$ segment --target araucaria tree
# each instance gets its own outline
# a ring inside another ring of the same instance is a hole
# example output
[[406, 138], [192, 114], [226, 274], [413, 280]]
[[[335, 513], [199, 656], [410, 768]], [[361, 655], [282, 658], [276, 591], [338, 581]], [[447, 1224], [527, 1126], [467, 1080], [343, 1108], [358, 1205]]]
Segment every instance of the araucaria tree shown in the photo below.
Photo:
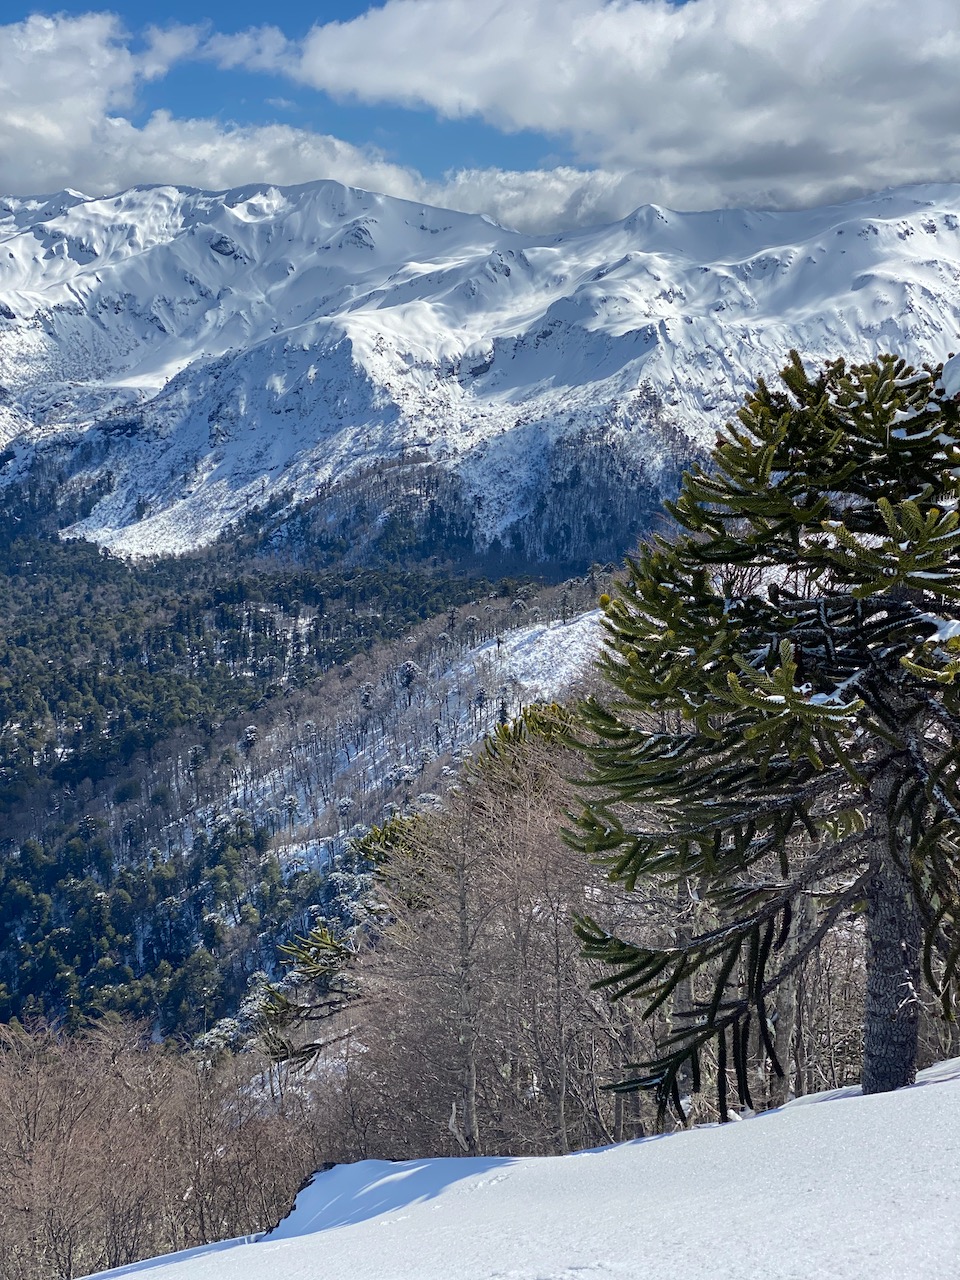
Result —
[[951, 1017], [960, 943], [960, 406], [946, 396], [936, 368], [918, 372], [891, 355], [857, 368], [835, 361], [811, 378], [794, 352], [777, 389], [760, 382], [716, 443], [711, 466], [689, 472], [670, 511], [680, 530], [640, 549], [614, 599], [604, 599], [608, 637], [602, 665], [612, 696], [585, 703], [583, 745], [590, 767], [583, 811], [569, 839], [608, 865], [610, 878], [633, 890], [649, 879], [676, 884], [698, 902], [698, 928], [632, 939], [613, 937], [589, 918], [579, 922], [586, 953], [613, 966], [605, 982], [617, 996], [641, 996], [650, 1011], [673, 1002], [672, 1030], [659, 1055], [626, 1084], [655, 1088], [663, 1106], [699, 1081], [703, 1048], [715, 1045], [721, 1113], [726, 1114], [726, 1069], [734, 1067], [740, 1095], [748, 1099], [747, 1044], [757, 1044], [779, 1074], [770, 1019], [774, 997], [837, 924], [862, 911], [867, 947], [862, 1083], [865, 1093], [895, 1089], [915, 1079], [921, 988], [926, 980]]

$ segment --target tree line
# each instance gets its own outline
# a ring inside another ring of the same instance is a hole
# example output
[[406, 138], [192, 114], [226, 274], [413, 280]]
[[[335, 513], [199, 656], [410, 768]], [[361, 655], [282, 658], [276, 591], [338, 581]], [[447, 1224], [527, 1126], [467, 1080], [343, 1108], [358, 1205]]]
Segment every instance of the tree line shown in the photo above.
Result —
[[[232, 1019], [264, 974], [276, 976], [276, 948], [306, 924], [308, 911], [320, 909], [322, 871], [357, 824], [379, 822], [386, 807], [433, 803], [479, 735], [519, 709], [516, 692], [497, 673], [495, 657], [476, 667], [470, 651], [518, 625], [557, 614], [565, 618], [596, 597], [593, 578], [543, 592], [533, 584], [504, 579], [495, 590], [459, 606], [451, 602], [435, 620], [419, 622], [425, 595], [416, 597], [416, 625], [410, 626], [408, 586], [400, 583], [398, 607], [383, 599], [384, 579], [373, 571], [350, 574], [349, 611], [377, 612], [380, 630], [403, 627], [403, 640], [377, 643], [303, 682], [283, 677], [251, 706], [219, 707], [222, 718], [183, 724], [152, 747], [114, 764], [102, 778], [49, 777], [8, 815], [8, 840], [0, 861], [0, 1010], [3, 1018], [44, 1016], [78, 1027], [91, 1017], [122, 1014], [149, 1019], [158, 1035], [194, 1036]], [[259, 626], [292, 599], [302, 633], [309, 636], [308, 606], [335, 614], [333, 577], [297, 571], [267, 580], [278, 588], [272, 600], [252, 576], [213, 585], [216, 610], [251, 611]]]
[[[314, 1162], [461, 1154], [552, 1154], [774, 1106], [793, 1096], [860, 1081], [868, 1092], [910, 1084], [918, 1068], [960, 1049], [955, 1014], [960, 942], [960, 708], [956, 705], [960, 658], [960, 406], [944, 393], [940, 369], [913, 370], [893, 357], [853, 368], [838, 360], [812, 376], [795, 355], [776, 388], [762, 382], [718, 441], [711, 465], [689, 471], [670, 509], [677, 531], [649, 539], [602, 602], [608, 638], [600, 668], [576, 705], [539, 707], [499, 719], [482, 748], [428, 804], [395, 806], [388, 819], [344, 831], [310, 886], [301, 929], [284, 944], [285, 972], [264, 975], [233, 1034], [222, 1021], [182, 1059], [220, 1079], [244, 1078], [238, 1094], [267, 1110], [292, 1081]], [[5, 1064], [45, 1043], [74, 1054], [111, 1032], [112, 1015], [72, 1041], [42, 1028], [17, 1032]], [[398, 662], [393, 679], [400, 704], [414, 705], [419, 674]], [[225, 845], [216, 849], [225, 908], [244, 861], [231, 868]], [[0, 1141], [13, 1151], [18, 1121], [0, 1118]], [[59, 1261], [24, 1277], [76, 1274]], [[357, 685], [358, 709], [371, 711], [374, 697]], [[11, 1098], [29, 1075], [14, 1067]]]

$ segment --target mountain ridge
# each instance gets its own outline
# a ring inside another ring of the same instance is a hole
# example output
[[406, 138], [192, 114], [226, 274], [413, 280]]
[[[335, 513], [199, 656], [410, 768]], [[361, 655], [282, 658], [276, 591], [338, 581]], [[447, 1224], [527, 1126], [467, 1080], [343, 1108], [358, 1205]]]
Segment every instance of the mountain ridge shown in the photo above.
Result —
[[[254, 184], [222, 193], [157, 185], [90, 199], [76, 192], [0, 201], [0, 484], [18, 483], [36, 469], [57, 476], [65, 497], [97, 487], [92, 511], [66, 531], [127, 555], [177, 552], [209, 543], [249, 513], [270, 504], [289, 512], [364, 468], [432, 465], [448, 475], [478, 551], [498, 541], [531, 559], [579, 562], [621, 554], [675, 484], [678, 469], [709, 440], [758, 376], [774, 374], [794, 346], [812, 361], [897, 350], [915, 362], [942, 360], [960, 341], [960, 185], [906, 187], [842, 205], [787, 213], [741, 210], [680, 213], [645, 205], [616, 224], [542, 235], [512, 231], [488, 219], [319, 181], [293, 188]], [[590, 530], [623, 483], [644, 493], [617, 512], [618, 532]], [[547, 547], [535, 532], [545, 519], [558, 530]]]

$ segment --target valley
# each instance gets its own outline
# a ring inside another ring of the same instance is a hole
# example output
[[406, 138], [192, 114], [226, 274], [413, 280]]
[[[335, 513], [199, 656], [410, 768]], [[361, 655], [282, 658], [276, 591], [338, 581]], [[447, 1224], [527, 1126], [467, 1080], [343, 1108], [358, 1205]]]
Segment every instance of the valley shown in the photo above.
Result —
[[[83, 1130], [91, 1157], [70, 1230], [93, 1267], [271, 1226], [305, 1175], [325, 1161], [561, 1153], [646, 1135], [667, 1121], [664, 1106], [623, 1088], [624, 1076], [678, 1038], [673, 1021], [705, 1008], [688, 980], [649, 1018], [607, 998], [599, 929], [641, 933], [666, 948], [713, 926], [694, 879], [650, 876], [635, 895], [619, 893], [596, 849], [617, 838], [620, 815], [603, 806], [582, 849], [571, 829], [584, 815], [583, 708], [640, 634], [607, 645], [607, 676], [595, 668], [629, 556], [643, 539], [677, 533], [666, 507], [760, 377], [773, 379], [794, 347], [811, 370], [836, 357], [865, 362], [893, 348], [920, 366], [942, 362], [960, 342], [960, 186], [912, 187], [817, 211], [678, 213], [649, 206], [610, 226], [537, 236], [464, 215], [327, 183], [218, 191], [143, 186], [98, 200], [75, 193], [0, 202], [0, 1038], [0, 1094], [18, 1100], [31, 1071], [42, 1082], [36, 1114], [73, 1088], [139, 1098], [121, 1145], [154, 1124], [145, 1098], [161, 1097], [170, 1183], [136, 1182], [154, 1217], [137, 1244], [134, 1204], [97, 1206], [95, 1227], [83, 1224], [112, 1156], [105, 1121]], [[762, 1031], [734, 1023], [733, 1074], [748, 1112], [855, 1078], [865, 986], [862, 923], [851, 914], [788, 981]], [[716, 1055], [678, 1071], [670, 1099], [677, 1125], [728, 1118], [726, 1039]], [[838, 917], [830, 875], [781, 938], [798, 948]], [[926, 994], [918, 1025], [923, 1066], [960, 1046]], [[5, 1185], [0, 1231], [17, 1240], [46, 1195], [21, 1194], [18, 1172]], [[21, 1275], [55, 1275], [41, 1256], [64, 1229], [51, 1217]], [[938, 396], [952, 404], [957, 362]]]

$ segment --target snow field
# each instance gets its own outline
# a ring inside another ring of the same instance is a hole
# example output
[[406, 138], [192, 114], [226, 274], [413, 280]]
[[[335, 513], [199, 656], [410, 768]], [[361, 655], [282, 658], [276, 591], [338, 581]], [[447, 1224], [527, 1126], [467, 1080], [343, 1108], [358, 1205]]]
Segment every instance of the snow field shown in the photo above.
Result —
[[960, 1255], [960, 1187], [956, 1175], [960, 1146], [960, 1058], [922, 1073], [917, 1087], [865, 1098], [852, 1088], [803, 1100], [734, 1125], [706, 1127], [563, 1157], [414, 1160], [394, 1164], [372, 1160], [320, 1173], [301, 1193], [289, 1218], [256, 1242], [239, 1240], [102, 1274], [116, 1277], [144, 1273], [152, 1280], [309, 1280], [350, 1275], [351, 1280], [710, 1280], [944, 1280], [957, 1275]]
[[287, 188], [259, 185], [220, 193], [146, 186], [97, 200], [70, 191], [44, 200], [0, 200], [0, 396], [0, 439], [15, 438], [28, 453], [58, 441], [78, 453], [78, 486], [110, 471], [116, 487], [74, 531], [130, 556], [174, 552], [208, 542], [241, 515], [281, 492], [291, 503], [312, 497], [318, 484], [412, 448], [457, 471], [482, 506], [478, 528], [489, 539], [534, 508], [557, 440], [590, 438], [623, 446], [654, 486], [658, 468], [692, 440], [708, 443], [759, 374], [774, 375], [794, 346], [813, 361], [842, 355], [859, 360], [896, 349], [915, 362], [944, 359], [960, 331], [960, 186], [915, 186], [828, 208], [780, 214], [738, 210], [685, 214], [646, 206], [619, 223], [557, 235], [521, 234], [480, 218], [320, 182]]

